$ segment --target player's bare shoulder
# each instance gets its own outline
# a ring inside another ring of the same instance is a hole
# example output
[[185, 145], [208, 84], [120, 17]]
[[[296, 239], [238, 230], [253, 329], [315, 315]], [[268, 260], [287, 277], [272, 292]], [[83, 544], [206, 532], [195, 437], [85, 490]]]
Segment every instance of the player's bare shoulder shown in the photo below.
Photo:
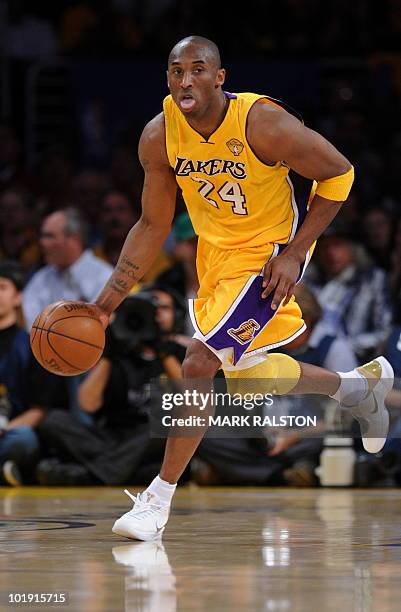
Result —
[[164, 113], [162, 111], [146, 124], [139, 142], [139, 158], [145, 170], [150, 165], [156, 164], [169, 165], [169, 163], [166, 148], [166, 137]]
[[266, 103], [261, 99], [256, 102], [249, 111], [247, 121], [247, 139], [250, 145], [260, 158], [267, 163], [272, 162], [280, 161], [280, 156], [275, 153], [282, 148], [283, 141], [288, 141], [298, 130], [303, 129], [303, 125], [301, 121], [283, 109], [275, 105]]
[[274, 104], [267, 103], [262, 99], [261, 99], [254, 103], [249, 112], [247, 122], [247, 129], [250, 135], [253, 135], [259, 133], [261, 129], [264, 133], [266, 131], [272, 134], [280, 133], [281, 135], [292, 126], [303, 126], [302, 122], [284, 109]]
[[286, 159], [285, 155], [292, 143], [305, 128], [301, 121], [280, 107], [257, 100], [248, 113], [246, 136], [249, 143], [252, 149], [263, 162], [270, 164]]

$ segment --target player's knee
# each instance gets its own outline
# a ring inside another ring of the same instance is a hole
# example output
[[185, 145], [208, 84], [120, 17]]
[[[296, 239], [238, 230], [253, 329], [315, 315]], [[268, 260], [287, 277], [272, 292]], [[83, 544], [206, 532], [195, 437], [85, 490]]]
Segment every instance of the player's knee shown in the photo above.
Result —
[[294, 359], [287, 355], [279, 353], [272, 353], [267, 355], [265, 360], [247, 369], [232, 371], [225, 371], [229, 390], [232, 394], [233, 390], [243, 393], [245, 388], [248, 391], [271, 393], [275, 395], [284, 395], [292, 391], [298, 383], [301, 373], [301, 368], [299, 363]]
[[208, 362], [204, 362], [198, 357], [194, 354], [193, 355], [186, 357], [184, 361], [182, 367], [184, 379], [185, 378], [189, 379], [194, 378], [212, 378], [215, 376], [217, 369], [214, 365]]
[[267, 360], [269, 367], [269, 373], [273, 386], [273, 392], [277, 395], [283, 395], [292, 391], [299, 381], [301, 374], [301, 368], [299, 362], [288, 355], [279, 353], [273, 353], [268, 356]]
[[203, 378], [208, 379], [214, 377], [221, 364], [217, 357], [206, 347], [197, 340], [188, 347], [186, 356], [182, 365], [183, 376], [188, 379], [195, 378]]

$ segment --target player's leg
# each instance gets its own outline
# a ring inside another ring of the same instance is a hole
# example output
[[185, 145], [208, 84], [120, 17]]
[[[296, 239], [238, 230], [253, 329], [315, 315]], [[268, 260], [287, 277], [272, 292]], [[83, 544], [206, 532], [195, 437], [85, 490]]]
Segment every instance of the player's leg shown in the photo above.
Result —
[[[180, 430], [175, 429], [167, 440], [164, 458], [160, 473], [152, 482], [144, 492], [138, 494], [136, 498], [126, 491], [134, 502], [133, 509], [116, 521], [113, 527], [113, 532], [132, 539], [151, 540], [161, 536], [168, 520], [171, 502], [178, 480], [184, 471], [207, 430], [207, 426], [195, 428], [194, 435], [180, 435]], [[212, 381], [221, 364], [217, 356], [210, 351], [205, 344], [197, 340], [193, 340], [188, 348], [183, 365], [184, 385], [185, 381], [189, 381], [189, 390], [195, 389], [199, 392], [211, 388]], [[207, 408], [203, 413], [207, 413]]]
[[[195, 387], [201, 392], [204, 386], [210, 390], [211, 382], [219, 368], [221, 363], [217, 356], [210, 351], [205, 344], [194, 338], [188, 348], [186, 356], [183, 364], [184, 385], [186, 380], [190, 381], [190, 385]], [[160, 473], [160, 478], [172, 484], [176, 483], [184, 471], [206, 431], [207, 427], [203, 429], [199, 427], [196, 430], [196, 435], [189, 437], [170, 436], [167, 440], [165, 454]], [[199, 379], [198, 385], [194, 382]], [[204, 415], [206, 410], [202, 410]]]
[[[294, 389], [292, 393], [322, 393], [335, 399], [343, 408], [349, 408], [352, 416], [358, 420], [362, 431], [362, 439], [365, 450], [372, 453], [378, 453], [384, 445], [387, 437], [389, 426], [389, 415], [385, 403], [386, 397], [393, 387], [394, 379], [394, 372], [392, 366], [384, 357], [380, 356], [368, 363], [360, 366], [349, 372], [330, 373], [326, 370], [307, 364], [301, 364], [302, 375], [298, 384]], [[339, 380], [336, 391], [332, 393], [330, 374], [336, 374]]]
[[366, 450], [373, 453], [379, 452], [384, 444], [388, 433], [389, 417], [385, 404], [385, 400], [393, 385], [394, 375], [391, 365], [384, 357], [379, 357], [349, 372], [334, 372], [310, 364], [298, 362], [286, 354], [272, 353], [265, 360], [250, 368], [243, 370], [225, 371], [230, 390], [239, 392], [243, 389], [250, 390], [249, 381], [257, 378], [257, 390], [281, 395], [290, 394], [319, 394], [328, 396], [339, 402], [342, 407], [350, 409], [351, 414], [358, 420], [361, 426], [363, 443]]

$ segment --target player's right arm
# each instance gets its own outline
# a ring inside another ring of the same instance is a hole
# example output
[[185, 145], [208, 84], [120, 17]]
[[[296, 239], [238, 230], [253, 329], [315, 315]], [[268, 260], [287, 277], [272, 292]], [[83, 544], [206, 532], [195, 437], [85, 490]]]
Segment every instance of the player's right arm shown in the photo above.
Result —
[[110, 315], [126, 297], [133, 286], [142, 278], [152, 265], [170, 231], [174, 214], [177, 188], [174, 172], [169, 163], [166, 150], [164, 116], [162, 112], [146, 125], [139, 143], [139, 158], [145, 173], [142, 197], [142, 214], [139, 220], [130, 231], [123, 246], [118, 262], [111, 276], [95, 301], [100, 310], [100, 317], [103, 323], [107, 324]]

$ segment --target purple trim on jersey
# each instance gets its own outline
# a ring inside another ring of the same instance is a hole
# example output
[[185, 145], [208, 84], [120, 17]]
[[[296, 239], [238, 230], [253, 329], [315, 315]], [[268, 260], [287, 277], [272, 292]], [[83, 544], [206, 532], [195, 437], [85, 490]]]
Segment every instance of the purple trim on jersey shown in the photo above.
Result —
[[[251, 343], [265, 326], [272, 318], [277, 311], [272, 310], [271, 305], [273, 294], [266, 299], [262, 299], [261, 294], [263, 290], [262, 286], [263, 276], [257, 276], [253, 281], [232, 314], [214, 335], [207, 339], [207, 343], [216, 350], [233, 347], [234, 351], [234, 364], [235, 366], [243, 354]], [[254, 321], [258, 327], [254, 332], [248, 342], [242, 343], [229, 334], [228, 330], [232, 329], [236, 330], [249, 320]]]
[[226, 91], [224, 91], [224, 93], [228, 99], [235, 99], [238, 97], [234, 94]]
[[296, 231], [297, 232], [301, 226], [304, 220], [307, 213], [307, 209], [310, 195], [313, 183], [313, 180], [303, 177], [294, 171], [295, 170], [290, 169], [288, 175], [290, 179], [294, 189], [294, 196], [299, 215], [297, 224]]

